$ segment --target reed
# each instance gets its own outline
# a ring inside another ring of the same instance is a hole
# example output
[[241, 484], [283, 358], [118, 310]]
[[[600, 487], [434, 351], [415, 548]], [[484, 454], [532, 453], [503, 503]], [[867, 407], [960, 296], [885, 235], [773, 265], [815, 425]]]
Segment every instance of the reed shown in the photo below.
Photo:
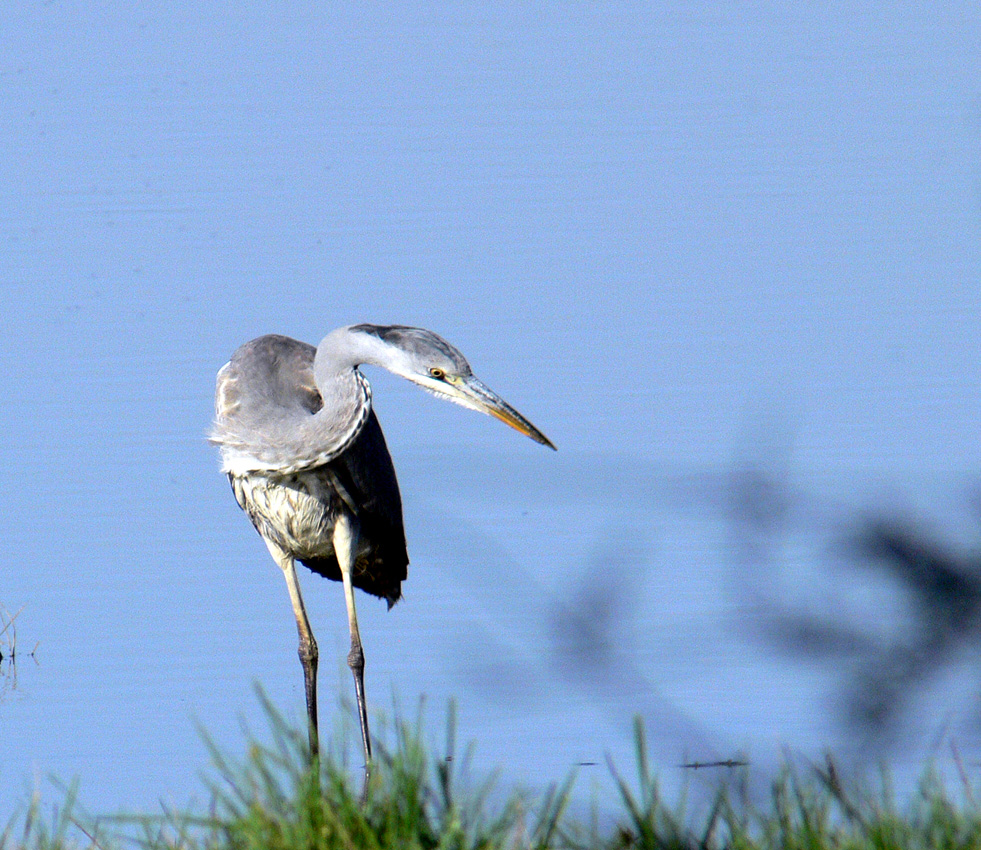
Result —
[[45, 815], [37, 796], [0, 833], [0, 850], [47, 850], [137, 847], [149, 850], [417, 850], [624, 850], [628, 848], [668, 850], [980, 850], [981, 812], [965, 777], [955, 794], [928, 769], [918, 791], [900, 804], [885, 790], [846, 789], [832, 762], [803, 772], [787, 767], [775, 780], [765, 803], [755, 805], [723, 783], [700, 812], [687, 812], [685, 798], [672, 804], [664, 799], [648, 756], [643, 724], [635, 723], [636, 773], [628, 777], [610, 764], [617, 793], [612, 816], [582, 821], [569, 815], [574, 774], [542, 793], [501, 792], [494, 777], [474, 782], [468, 768], [472, 748], [457, 754], [452, 710], [448, 719], [445, 751], [434, 756], [423, 743], [423, 721], [395, 722], [388, 747], [379, 742], [371, 776], [362, 799], [361, 779], [330, 746], [320, 759], [318, 776], [311, 768], [306, 733], [289, 727], [261, 695], [269, 721], [269, 744], [250, 739], [244, 756], [236, 760], [212, 746], [207, 815], [170, 811], [147, 816], [95, 819], [79, 814], [76, 784], [64, 788], [64, 800]]

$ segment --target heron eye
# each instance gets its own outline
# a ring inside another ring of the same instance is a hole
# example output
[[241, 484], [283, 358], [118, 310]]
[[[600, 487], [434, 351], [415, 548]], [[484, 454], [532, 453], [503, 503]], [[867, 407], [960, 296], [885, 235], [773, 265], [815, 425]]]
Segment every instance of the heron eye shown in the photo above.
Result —
[[429, 371], [430, 376], [435, 379], [440, 380], [445, 379], [445, 373], [443, 370], [436, 367], [432, 367]]

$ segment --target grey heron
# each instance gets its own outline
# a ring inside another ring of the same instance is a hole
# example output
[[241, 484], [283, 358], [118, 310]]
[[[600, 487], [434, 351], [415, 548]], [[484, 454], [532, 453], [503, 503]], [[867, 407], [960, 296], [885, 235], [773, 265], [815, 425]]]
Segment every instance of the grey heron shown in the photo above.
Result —
[[395, 471], [379, 424], [372, 409], [370, 385], [357, 367], [365, 364], [383, 367], [440, 397], [493, 416], [541, 444], [556, 448], [535, 426], [475, 377], [466, 359], [457, 349], [431, 331], [414, 327], [359, 324], [331, 331], [317, 347], [280, 335], [265, 335], [242, 345], [217, 375], [214, 424], [209, 440], [220, 447], [223, 472], [227, 474], [235, 499], [250, 519], [285, 576], [299, 637], [299, 656], [303, 667], [311, 757], [319, 753], [317, 722], [317, 646], [302, 600], [296, 569], [296, 560], [322, 576], [343, 583], [351, 643], [347, 662], [353, 674], [366, 768], [371, 762], [371, 749], [363, 679], [364, 656], [355, 609], [354, 588], [386, 600], [390, 609], [399, 599], [408, 564], [400, 495]]

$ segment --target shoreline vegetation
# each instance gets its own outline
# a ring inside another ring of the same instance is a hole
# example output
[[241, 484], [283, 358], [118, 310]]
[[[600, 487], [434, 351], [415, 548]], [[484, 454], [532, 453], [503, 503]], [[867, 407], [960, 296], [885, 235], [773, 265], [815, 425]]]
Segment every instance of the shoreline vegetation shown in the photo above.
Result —
[[[616, 795], [604, 804], [604, 815], [575, 816], [570, 812], [575, 773], [541, 793], [501, 791], [493, 777], [475, 783], [467, 768], [471, 749], [457, 757], [453, 708], [448, 716], [446, 754], [434, 757], [423, 743], [423, 721], [395, 723], [390, 749], [378, 742], [371, 775], [362, 796], [362, 776], [329, 747], [316, 772], [310, 767], [305, 730], [291, 729], [259, 693], [270, 723], [271, 743], [249, 740], [245, 758], [235, 761], [209, 743], [212, 764], [206, 779], [209, 801], [204, 813], [169, 811], [153, 815], [93, 817], [80, 811], [77, 781], [63, 789], [64, 801], [50, 811], [37, 795], [0, 830], [0, 850], [36, 850], [142, 848], [150, 850], [334, 850], [388, 850], [479, 850], [619, 850], [629, 848], [668, 850], [823, 850], [827, 848], [850, 850], [981, 850], [981, 807], [962, 770], [959, 791], [953, 792], [929, 769], [914, 794], [900, 805], [888, 793], [845, 788], [830, 758], [825, 766], [804, 771], [788, 767], [773, 781], [764, 803], [753, 804], [738, 792], [740, 782], [719, 782], [705, 804], [689, 808], [684, 792], [678, 802], [664, 800], [648, 758], [643, 723], [635, 723], [635, 766], [626, 774], [610, 762]], [[726, 765], [747, 772], [749, 765]]]

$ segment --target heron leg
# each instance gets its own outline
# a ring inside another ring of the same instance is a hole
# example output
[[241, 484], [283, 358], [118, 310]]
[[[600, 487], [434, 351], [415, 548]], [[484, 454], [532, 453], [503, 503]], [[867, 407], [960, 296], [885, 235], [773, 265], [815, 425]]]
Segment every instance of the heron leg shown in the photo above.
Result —
[[311, 760], [315, 764], [319, 755], [317, 692], [317, 673], [319, 654], [317, 645], [308, 619], [300, 590], [294, 559], [269, 540], [265, 540], [267, 546], [273, 558], [282, 569], [284, 573], [297, 626], [299, 641], [298, 653], [304, 672], [306, 702], [308, 717], [308, 729]]
[[371, 759], [371, 751], [363, 676], [365, 661], [357, 620], [352, 575], [357, 552], [358, 532], [355, 520], [345, 513], [337, 519], [334, 529], [333, 538], [335, 553], [342, 576], [351, 640], [351, 647], [348, 656], [348, 663], [354, 678], [356, 695], [366, 767], [366, 782]]

